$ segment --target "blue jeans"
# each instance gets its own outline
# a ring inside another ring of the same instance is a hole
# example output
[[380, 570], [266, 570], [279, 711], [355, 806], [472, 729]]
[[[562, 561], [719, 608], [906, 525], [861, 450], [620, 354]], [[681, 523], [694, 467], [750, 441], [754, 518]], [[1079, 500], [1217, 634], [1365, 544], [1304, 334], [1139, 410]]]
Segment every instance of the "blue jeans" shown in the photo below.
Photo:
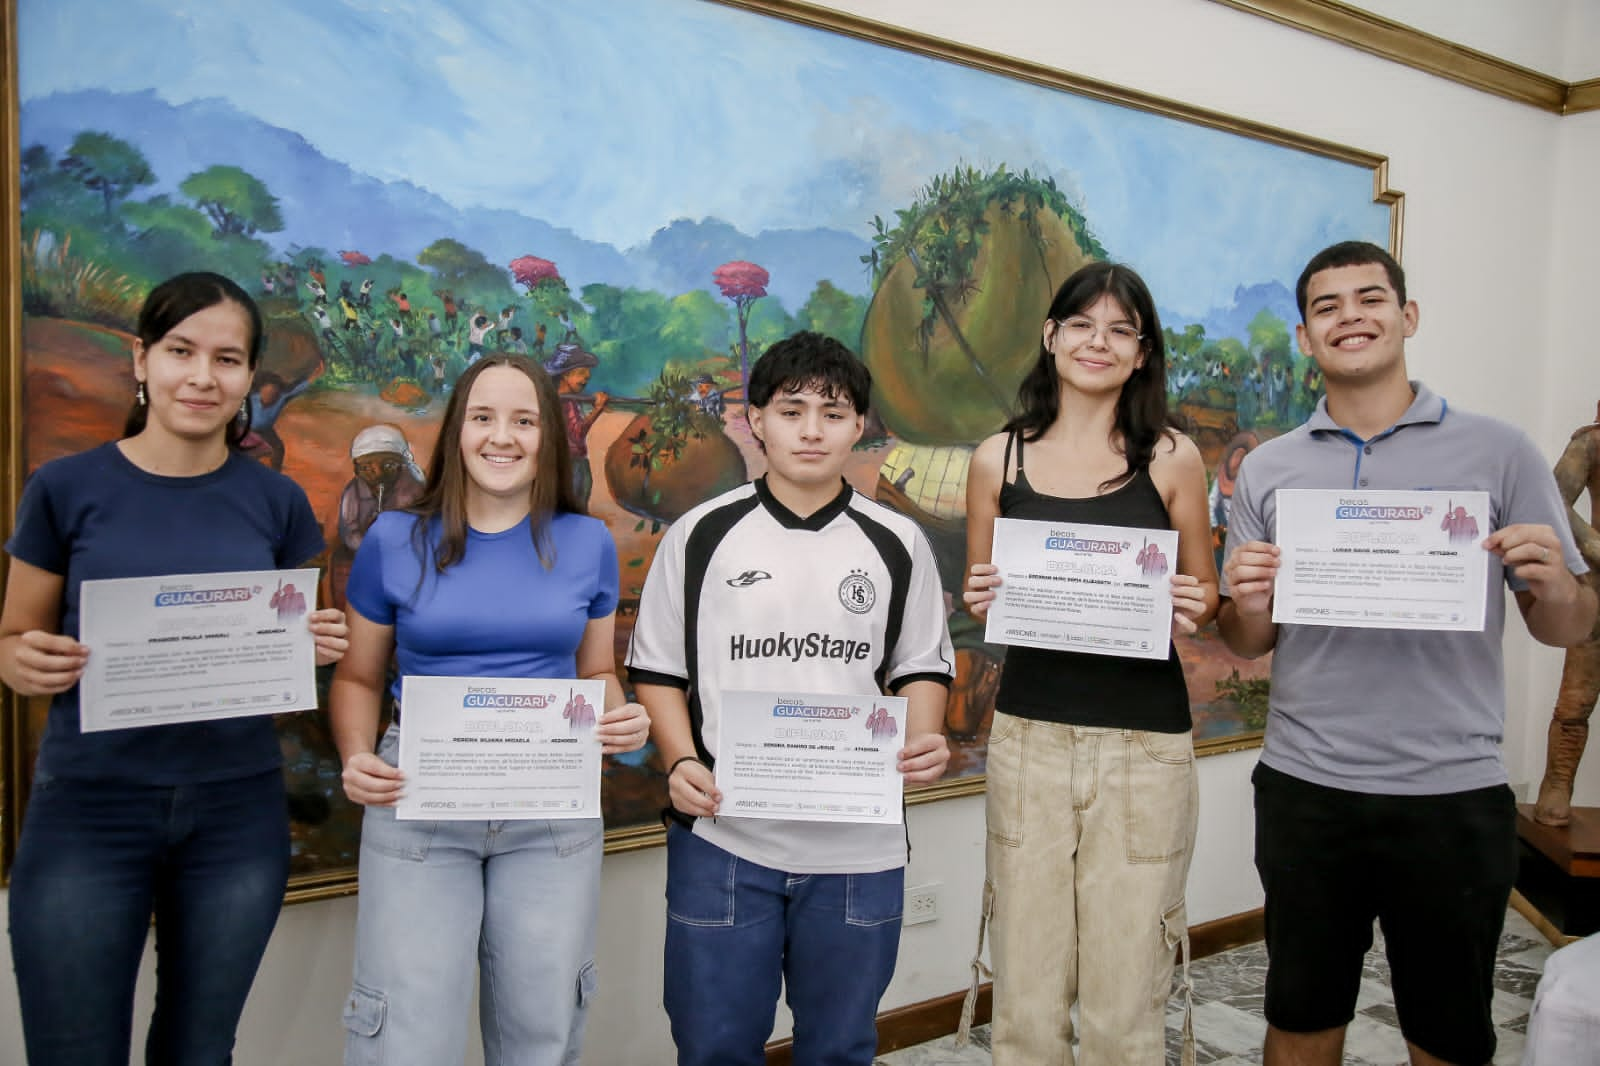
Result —
[[865, 874], [789, 874], [740, 859], [675, 824], [669, 827], [664, 999], [681, 1066], [764, 1066], [781, 983], [794, 1018], [793, 1061], [797, 1066], [869, 1066], [877, 1049], [876, 1012], [894, 971], [900, 934], [904, 886], [904, 868]]
[[230, 1062], [238, 1020], [280, 910], [289, 868], [289, 830], [282, 775], [275, 771], [243, 779], [167, 787], [35, 776], [12, 876], [8, 920], [28, 1062], [34, 1066], [128, 1066], [135, 980], [153, 914], [157, 955], [157, 989], [145, 1058], [153, 1066], [221, 1066]]
[[[603, 830], [601, 820], [401, 821], [390, 808], [368, 807], [364, 815], [359, 866], [360, 887], [353, 988], [343, 1007], [347, 1066], [443, 1066], [464, 1061], [475, 966], [479, 978], [480, 1020], [486, 1066], [574, 1066], [579, 1060], [584, 1023], [596, 984], [594, 961]], [[397, 753], [398, 729], [392, 727], [378, 750], [392, 764]]]

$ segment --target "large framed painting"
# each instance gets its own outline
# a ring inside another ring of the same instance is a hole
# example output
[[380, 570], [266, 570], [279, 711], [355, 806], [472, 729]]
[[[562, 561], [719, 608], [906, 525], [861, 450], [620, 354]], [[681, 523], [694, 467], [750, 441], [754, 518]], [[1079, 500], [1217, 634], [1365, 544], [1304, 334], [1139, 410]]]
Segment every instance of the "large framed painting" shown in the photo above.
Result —
[[[589, 497], [619, 544], [624, 594], [617, 631], [619, 663], [642, 582], [664, 528], [697, 502], [759, 474], [763, 466], [743, 414], [748, 365], [775, 339], [805, 327], [844, 339], [875, 375], [874, 407], [847, 476], [859, 490], [917, 519], [933, 543], [953, 605], [960, 601], [966, 468], [973, 445], [1005, 422], [1054, 288], [1080, 263], [1107, 257], [1131, 263], [1152, 285], [1166, 331], [1173, 407], [1207, 458], [1218, 544], [1239, 459], [1304, 418], [1320, 394], [1316, 370], [1293, 345], [1293, 279], [1309, 254], [1335, 238], [1366, 238], [1399, 249], [1400, 205], [1381, 158], [793, 2], [685, 0], [208, 0], [7, 0], [6, 379], [8, 506], [38, 464], [116, 436], [131, 399], [130, 329], [144, 293], [180, 269], [217, 269], [249, 287], [268, 317], [268, 346], [254, 385], [253, 455], [300, 482], [326, 528], [322, 600], [340, 605], [351, 558], [371, 520], [413, 499], [448, 391], [475, 351], [506, 349], [542, 360], [578, 416], [568, 421]], [[325, 712], [278, 720], [294, 812], [294, 894], [302, 899], [351, 889], [360, 813], [343, 799]], [[1255, 743], [1264, 724], [1267, 664], [1234, 659], [1210, 631], [1179, 642], [1203, 752]], [[980, 789], [1002, 651], [951, 606], [959, 667], [946, 721], [955, 752], [948, 778], [918, 800]], [[658, 841], [663, 767], [649, 748], [605, 767], [608, 846], [625, 849]], [[45, 712], [29, 705], [6, 717], [8, 842], [14, 837]]]

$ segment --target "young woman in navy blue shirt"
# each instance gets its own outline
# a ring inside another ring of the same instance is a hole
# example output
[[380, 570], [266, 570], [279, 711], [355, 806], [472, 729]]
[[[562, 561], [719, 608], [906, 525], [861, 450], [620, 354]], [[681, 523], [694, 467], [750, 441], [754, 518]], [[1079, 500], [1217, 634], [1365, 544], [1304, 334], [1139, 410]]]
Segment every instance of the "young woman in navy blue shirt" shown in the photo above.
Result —
[[[78, 682], [92, 648], [79, 643], [79, 588], [83, 580], [299, 567], [323, 551], [323, 537], [303, 491], [290, 480], [242, 455], [236, 445], [249, 430], [248, 397], [262, 347], [262, 319], [250, 297], [235, 283], [217, 274], [191, 273], [172, 278], [153, 289], [140, 312], [132, 355], [137, 394], [121, 440], [44, 464], [28, 481], [18, 508], [0, 627], [0, 678], [18, 695], [53, 697], [11, 878], [10, 932], [28, 1060], [32, 1065], [128, 1062], [136, 975], [153, 916], [159, 963], [146, 1062], [220, 1065], [230, 1061], [237, 1022], [280, 909], [289, 869], [289, 829], [279, 747], [270, 718], [254, 717], [81, 733]], [[337, 661], [347, 644], [342, 612], [322, 609], [308, 615], [320, 665]]]
[[576, 1064], [587, 1010], [595, 989], [594, 957], [603, 830], [601, 820], [398, 821], [393, 808], [406, 783], [395, 765], [405, 708], [374, 750], [390, 657], [396, 661], [395, 697], [405, 675], [601, 679], [607, 708], [596, 727], [606, 754], [637, 750], [649, 735], [645, 708], [626, 701], [615, 671], [614, 621], [620, 583], [615, 545], [603, 522], [585, 515], [571, 488], [568, 445], [555, 388], [539, 366], [520, 356], [490, 353], [464, 373], [449, 399], [422, 497], [410, 510], [381, 513], [358, 548], [347, 587], [352, 645], [334, 680], [331, 705], [348, 798], [365, 805], [360, 862], [361, 885], [353, 989], [344, 1006], [347, 1065], [425, 1066], [462, 1061], [476, 968], [486, 1066]]

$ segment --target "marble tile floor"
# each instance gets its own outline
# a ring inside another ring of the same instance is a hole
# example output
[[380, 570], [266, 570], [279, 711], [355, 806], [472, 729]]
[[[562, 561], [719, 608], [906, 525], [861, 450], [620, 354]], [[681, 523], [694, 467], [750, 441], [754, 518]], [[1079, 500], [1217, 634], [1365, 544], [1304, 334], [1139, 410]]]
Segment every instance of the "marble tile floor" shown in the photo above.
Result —
[[[1264, 947], [1257, 942], [1197, 961], [1190, 969], [1193, 981], [1197, 1062], [1201, 1066], [1242, 1066], [1260, 1063], [1265, 1024], [1261, 1011], [1266, 959]], [[1495, 1066], [1518, 1066], [1522, 1059], [1527, 1021], [1537, 982], [1552, 946], [1520, 913], [1509, 909], [1498, 952], [1493, 1010], [1499, 1036]], [[1401, 1066], [1408, 1061], [1403, 1038], [1398, 1030], [1380, 932], [1374, 930], [1374, 949], [1368, 954], [1355, 1018], [1348, 1031], [1344, 1060], [1347, 1066]], [[952, 1036], [878, 1057], [876, 1066], [991, 1066], [988, 1026], [974, 1029], [972, 1042], [966, 1049], [956, 1050]], [[1176, 995], [1167, 1006], [1167, 1065], [1179, 1064], [1182, 1001]]]

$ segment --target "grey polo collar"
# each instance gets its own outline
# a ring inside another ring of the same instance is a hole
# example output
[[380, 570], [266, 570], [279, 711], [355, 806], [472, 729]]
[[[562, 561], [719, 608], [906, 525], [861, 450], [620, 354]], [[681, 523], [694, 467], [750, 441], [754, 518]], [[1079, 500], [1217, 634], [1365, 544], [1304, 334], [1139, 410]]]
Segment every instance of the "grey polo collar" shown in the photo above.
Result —
[[[1412, 380], [1410, 384], [1414, 391], [1414, 400], [1394, 425], [1375, 436], [1374, 440], [1388, 436], [1401, 426], [1413, 424], [1441, 423], [1447, 414], [1448, 406], [1446, 399], [1432, 392], [1423, 382]], [[1310, 432], [1332, 432], [1348, 438], [1357, 439], [1353, 433], [1333, 420], [1327, 410], [1327, 399], [1325, 395], [1318, 402], [1316, 409], [1305, 424]]]

